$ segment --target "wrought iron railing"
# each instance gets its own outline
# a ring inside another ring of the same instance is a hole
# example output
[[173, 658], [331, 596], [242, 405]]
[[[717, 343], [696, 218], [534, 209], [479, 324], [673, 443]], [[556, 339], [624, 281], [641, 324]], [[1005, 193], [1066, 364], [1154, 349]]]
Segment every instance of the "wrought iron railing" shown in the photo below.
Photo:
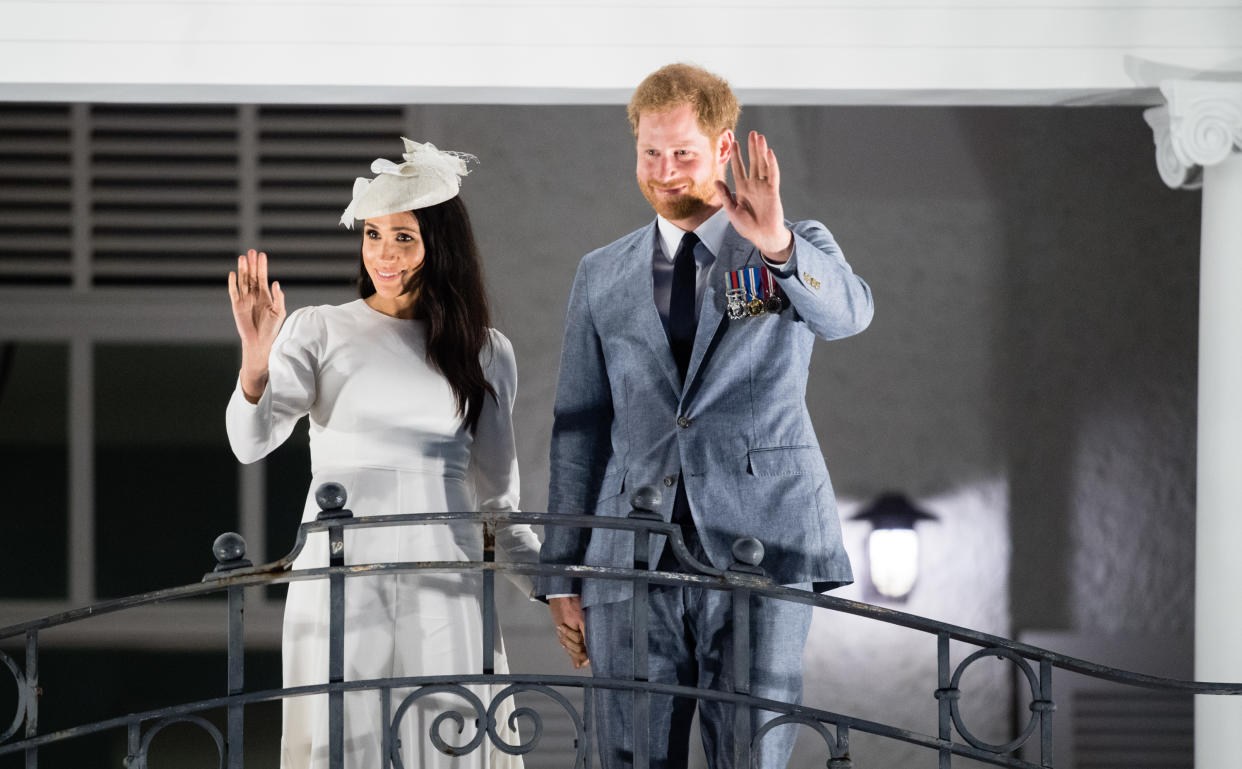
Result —
[[[11, 725], [0, 725], [0, 756], [24, 753], [26, 769], [37, 769], [41, 747], [113, 730], [126, 730], [128, 744], [127, 768], [145, 769], [152, 740], [172, 723], [197, 724], [213, 738], [220, 768], [242, 769], [245, 707], [290, 697], [327, 694], [329, 705], [329, 757], [333, 769], [343, 768], [343, 704], [345, 692], [373, 691], [382, 701], [383, 751], [393, 769], [404, 769], [395, 736], [406, 711], [423, 697], [446, 693], [458, 696], [467, 706], [443, 711], [432, 721], [427, 738], [433, 749], [452, 755], [470, 754], [488, 742], [502, 752], [523, 756], [539, 746], [544, 717], [532, 706], [514, 709], [510, 725], [524, 720], [531, 736], [511, 745], [498, 733], [497, 706], [523, 692], [543, 695], [564, 710], [574, 729], [573, 755], [563, 758], [566, 768], [587, 769], [594, 764], [591, 692], [597, 689], [631, 691], [636, 724], [644, 723], [652, 694], [681, 696], [734, 705], [738, 766], [750, 766], [756, 747], [773, 728], [787, 724], [806, 726], [823, 739], [828, 769], [851, 769], [850, 732], [868, 733], [937, 751], [941, 769], [949, 769], [954, 755], [1016, 769], [1053, 768], [1053, 675], [1057, 669], [1133, 687], [1207, 695], [1242, 695], [1242, 684], [1174, 680], [1111, 668], [1011, 640], [877, 606], [774, 585], [761, 570], [763, 547], [756, 539], [737, 540], [732, 567], [721, 571], [691, 557], [678, 528], [653, 513], [656, 491], [641, 488], [630, 500], [634, 509], [628, 518], [515, 513], [442, 513], [356, 517], [346, 508], [344, 488], [325, 483], [316, 494], [322, 510], [316, 521], [300, 525], [293, 551], [274, 563], [255, 566], [245, 559], [245, 544], [237, 534], [220, 535], [213, 547], [219, 565], [202, 582], [109, 601], [0, 629], [0, 640], [25, 638], [24, 665], [0, 650], [0, 661], [17, 683], [16, 713]], [[39, 634], [43, 630], [145, 605], [224, 592], [228, 600], [227, 695], [118, 717], [43, 734], [39, 734]], [[749, 692], [749, 606], [755, 596], [806, 604], [931, 634], [938, 638], [937, 735], [931, 735], [830, 711], [756, 697]], [[366, 575], [481, 572], [483, 620], [481, 673], [356, 680], [344, 679], [344, 579]], [[496, 628], [494, 581], [497, 572], [627, 581], [633, 584], [633, 675], [622, 679], [495, 672]], [[635, 535], [635, 561], [633, 569], [496, 562], [488, 546], [482, 562], [436, 561], [346, 565], [344, 533], [347, 529], [437, 524], [466, 521], [486, 526], [520, 523], [626, 530]], [[244, 588], [313, 579], [329, 579], [331, 610], [327, 683], [248, 692], [244, 676]], [[733, 683], [731, 690], [702, 689], [647, 681], [648, 588], [653, 585], [693, 586], [732, 593]], [[964, 722], [959, 705], [961, 677], [971, 665], [989, 656], [1013, 662], [1031, 688], [1030, 717], [1013, 740], [994, 745], [976, 737]], [[330, 545], [329, 567], [291, 570], [292, 562], [315, 532], [326, 532]], [[653, 535], [665, 535], [685, 573], [648, 571], [649, 540]], [[451, 720], [459, 734], [469, 720], [478, 725], [468, 742], [453, 745], [444, 739], [440, 727]], [[639, 728], [634, 736], [634, 767], [647, 767], [647, 730]], [[749, 711], [756, 708], [781, 714], [751, 734]], [[1039, 764], [1018, 758], [1015, 752], [1038, 735]], [[955, 666], [950, 663], [951, 641], [979, 647]], [[468, 687], [477, 683], [504, 686], [487, 704]], [[582, 691], [582, 712], [561, 690]], [[203, 715], [224, 712], [224, 732]], [[393, 711], [391, 692], [412, 689]]]

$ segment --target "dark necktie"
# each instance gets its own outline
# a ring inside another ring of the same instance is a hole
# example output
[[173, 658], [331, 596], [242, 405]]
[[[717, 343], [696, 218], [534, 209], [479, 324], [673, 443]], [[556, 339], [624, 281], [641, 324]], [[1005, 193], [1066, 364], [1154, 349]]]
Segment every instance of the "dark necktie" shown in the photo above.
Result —
[[[692, 351], [697, 324], [697, 315], [695, 311], [696, 284], [696, 265], [693, 248], [699, 243], [699, 237], [690, 231], [684, 235], [674, 259], [668, 318], [668, 332], [672, 351], [681, 379], [684, 384]], [[688, 546], [696, 535], [695, 529], [687, 498], [683, 475], [679, 472], [671, 519], [672, 523], [681, 524]], [[681, 567], [672, 552], [672, 548], [665, 546], [656, 568], [667, 571], [682, 571]]]
[[697, 315], [695, 311], [696, 283], [696, 268], [694, 249], [699, 242], [699, 237], [690, 231], [684, 235], [674, 259], [668, 318], [668, 330], [671, 349], [682, 381], [684, 382], [690, 359], [697, 327]]

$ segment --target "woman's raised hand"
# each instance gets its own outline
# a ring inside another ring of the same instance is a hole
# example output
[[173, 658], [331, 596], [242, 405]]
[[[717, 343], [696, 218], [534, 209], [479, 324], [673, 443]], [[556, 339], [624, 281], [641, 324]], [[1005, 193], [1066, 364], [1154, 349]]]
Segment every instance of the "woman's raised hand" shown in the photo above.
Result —
[[238, 257], [237, 272], [229, 271], [228, 286], [234, 320], [242, 343], [242, 363], [240, 378], [243, 394], [252, 402], [257, 402], [265, 389], [268, 375], [268, 355], [286, 315], [285, 298], [278, 282], [268, 284], [267, 254], [252, 249]]

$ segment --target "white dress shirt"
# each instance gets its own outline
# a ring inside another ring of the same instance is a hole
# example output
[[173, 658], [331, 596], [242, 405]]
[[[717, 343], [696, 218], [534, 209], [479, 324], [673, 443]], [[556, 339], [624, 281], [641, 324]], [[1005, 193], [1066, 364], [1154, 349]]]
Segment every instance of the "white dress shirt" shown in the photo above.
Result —
[[[662, 216], [657, 216], [657, 235], [653, 250], [653, 292], [655, 304], [666, 331], [667, 327], [673, 275], [673, 262], [685, 231]], [[707, 278], [719, 252], [729, 223], [727, 215], [722, 207], [694, 230], [704, 248], [695, 248], [696, 277], [695, 314], [696, 320], [700, 312]]]

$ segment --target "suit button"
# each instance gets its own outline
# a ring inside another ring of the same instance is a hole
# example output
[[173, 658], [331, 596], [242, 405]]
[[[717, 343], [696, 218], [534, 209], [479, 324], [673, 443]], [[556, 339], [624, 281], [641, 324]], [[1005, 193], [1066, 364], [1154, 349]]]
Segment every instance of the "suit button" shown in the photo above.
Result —
[[665, 487], [672, 487], [676, 481], [675, 477], [671, 476], [666, 476], [663, 480]]
[[688, 428], [691, 424], [691, 420], [684, 416], [679, 416], [676, 421], [677, 425], [682, 428]]

